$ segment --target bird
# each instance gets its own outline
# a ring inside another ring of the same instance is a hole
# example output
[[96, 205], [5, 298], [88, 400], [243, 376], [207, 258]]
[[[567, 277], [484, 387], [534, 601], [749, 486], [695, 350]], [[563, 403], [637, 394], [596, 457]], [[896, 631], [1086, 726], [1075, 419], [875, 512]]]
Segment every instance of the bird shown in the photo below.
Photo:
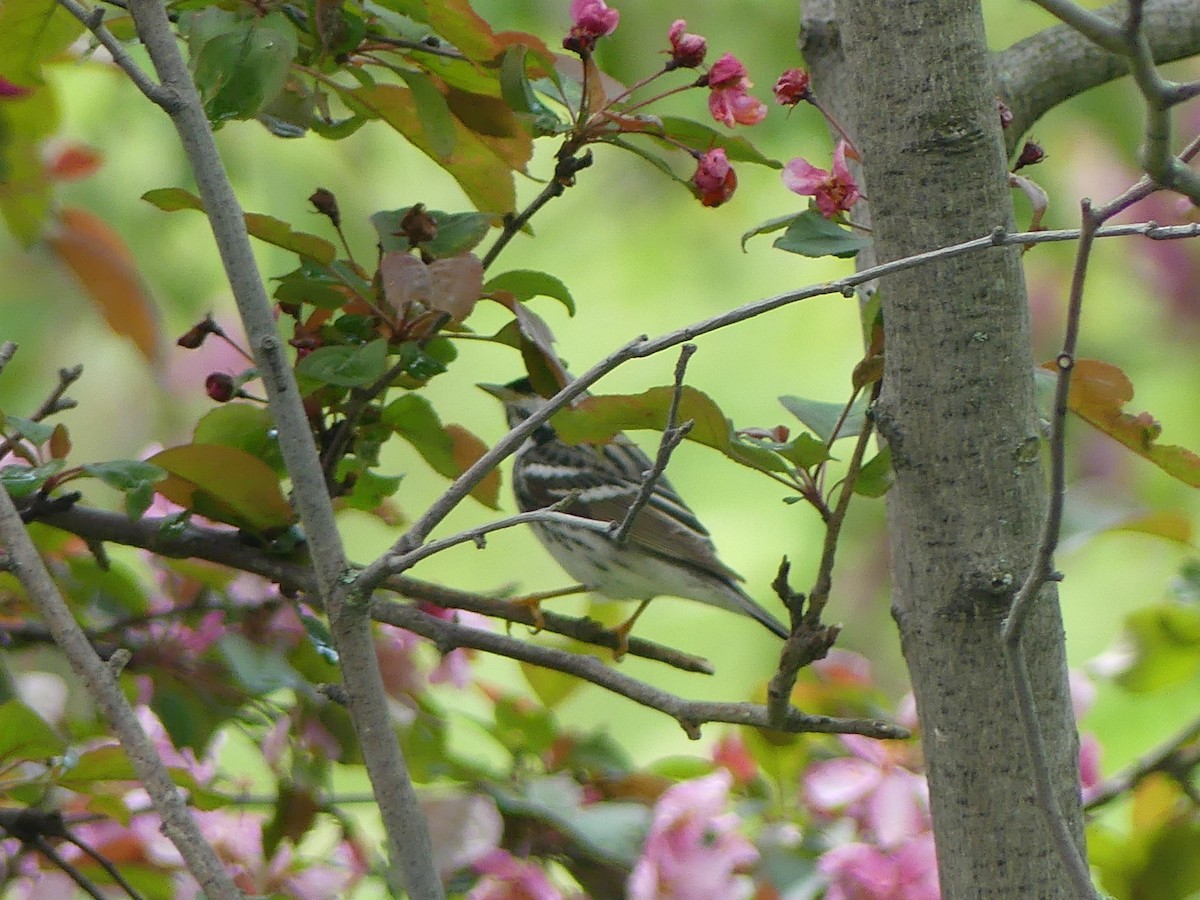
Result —
[[[623, 653], [630, 629], [652, 598], [664, 595], [690, 599], [750, 617], [784, 640], [791, 631], [749, 596], [738, 584], [743, 578], [721, 562], [708, 532], [667, 479], [658, 477], [647, 504], [636, 514], [625, 541], [619, 544], [612, 532], [554, 522], [532, 522], [534, 533], [557, 563], [586, 589], [612, 599], [641, 601], [633, 616], [616, 629], [619, 638], [618, 657]], [[604, 523], [620, 523], [634, 502], [653, 463], [625, 434], [619, 434], [603, 445], [565, 443], [549, 422], [539, 425], [514, 456], [512, 487], [517, 506], [524, 513], [567, 501], [563, 512]], [[478, 386], [502, 402], [510, 429], [526, 419], [546, 403], [526, 377], [504, 385], [482, 384]]]

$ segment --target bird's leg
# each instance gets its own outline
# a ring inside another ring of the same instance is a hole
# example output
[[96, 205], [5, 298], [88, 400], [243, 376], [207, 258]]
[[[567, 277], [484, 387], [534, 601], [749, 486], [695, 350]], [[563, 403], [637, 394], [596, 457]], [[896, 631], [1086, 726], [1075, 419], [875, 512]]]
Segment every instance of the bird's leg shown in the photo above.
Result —
[[541, 631], [546, 625], [539, 605], [546, 600], [579, 593], [588, 590], [583, 584], [576, 584], [565, 588], [534, 593], [507, 601], [512, 605], [527, 608], [530, 612], [533, 618], [534, 633]]
[[647, 599], [641, 602], [631, 617], [612, 631], [617, 638], [617, 645], [614, 649], [614, 661], [620, 661], [628, 651], [628, 636], [637, 620], [651, 601]]

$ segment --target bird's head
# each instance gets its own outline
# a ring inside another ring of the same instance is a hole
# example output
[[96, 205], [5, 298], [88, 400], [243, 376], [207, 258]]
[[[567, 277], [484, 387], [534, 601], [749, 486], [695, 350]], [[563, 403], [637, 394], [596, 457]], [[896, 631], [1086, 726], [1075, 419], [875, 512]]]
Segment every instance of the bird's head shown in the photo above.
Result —
[[509, 427], [511, 428], [531, 415], [546, 404], [546, 399], [537, 393], [528, 377], [524, 377], [502, 385], [484, 383], [476, 385], [503, 403]]

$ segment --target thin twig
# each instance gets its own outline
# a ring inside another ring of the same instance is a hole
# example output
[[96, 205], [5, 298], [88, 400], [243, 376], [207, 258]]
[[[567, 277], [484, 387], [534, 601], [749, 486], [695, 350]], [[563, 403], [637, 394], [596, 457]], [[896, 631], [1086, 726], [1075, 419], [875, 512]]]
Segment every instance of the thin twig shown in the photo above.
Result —
[[678, 424], [678, 411], [682, 395], [687, 364], [697, 347], [693, 344], [683, 344], [674, 372], [674, 387], [665, 424], [654, 463], [650, 470], [642, 474], [642, 482], [637, 495], [621, 521], [612, 531], [612, 539], [619, 546], [626, 544], [636, 517], [649, 501], [658, 482], [662, 477], [674, 451], [690, 432], [695, 422], [691, 420]]
[[573, 515], [561, 511], [575, 500], [575, 496], [569, 496], [549, 507], [520, 513], [462, 531], [442, 539], [426, 543], [402, 556], [398, 556], [389, 561], [389, 567], [396, 573], [404, 572], [419, 562], [452, 547], [467, 543], [474, 543], [480, 550], [486, 545], [485, 534], [529, 523], [551, 523], [574, 528], [581, 528], [604, 533], [610, 528], [610, 523]]
[[18, 349], [18, 345], [14, 342], [10, 341], [4, 341], [0, 346], [0, 372], [1, 374], [15, 355]]
[[[75, 400], [63, 396], [66, 390], [81, 377], [83, 369], [82, 365], [77, 365], [73, 367], [60, 369], [58, 375], [58, 383], [55, 388], [39, 406], [28, 418], [35, 422], [41, 422], [53, 414], [77, 407]], [[4, 439], [0, 444], [0, 457], [7, 455], [17, 443], [16, 439]], [[16, 345], [12, 345], [15, 354]]]
[[1123, 770], [1091, 788], [1085, 792], [1085, 809], [1090, 812], [1131, 791], [1151, 774], [1164, 773], [1181, 780], [1188, 778], [1190, 772], [1200, 764], [1200, 719], [1196, 719], [1162, 745], [1140, 758]]
[[122, 69], [143, 95], [169, 113], [178, 106], [179, 98], [168, 88], [156, 83], [138, 66], [124, 46], [103, 24], [104, 10], [98, 7], [90, 10], [75, 0], [57, 0], [60, 5], [89, 29], [99, 42], [111, 55], [115, 64]]
[[1091, 250], [1101, 221], [1092, 211], [1089, 199], [1081, 202], [1082, 230], [1071, 284], [1063, 346], [1057, 358], [1058, 376], [1051, 419], [1049, 450], [1050, 479], [1048, 504], [1030, 572], [1016, 594], [1002, 629], [1003, 644], [1030, 760], [1039, 807], [1061, 859], [1066, 867], [1079, 897], [1090, 898], [1095, 896], [1088, 867], [1064, 816], [1055, 791], [1034, 696], [1025, 661], [1021, 638], [1029, 614], [1046, 585], [1061, 578], [1053, 567], [1053, 556], [1058, 542], [1065, 496], [1065, 428], [1071, 377], [1080, 325], [1085, 282]]
[[513, 646], [499, 635], [436, 618], [411, 607], [394, 606], [384, 621], [429, 638], [444, 652], [457, 647], [465, 647], [512, 658], [577, 676], [641, 704], [665, 713], [678, 721], [690, 738], [699, 739], [701, 725], [712, 722], [748, 725], [791, 733], [852, 733], [880, 739], [903, 739], [909, 736], [907, 730], [895, 724], [875, 719], [849, 719], [805, 714], [793, 709], [782, 721], [769, 721], [766, 708], [757, 704], [689, 701], [659, 690], [619, 672], [596, 658], [524, 643]]
[[[784, 717], [790, 707], [790, 698], [800, 669], [824, 655], [837, 637], [840, 626], [823, 626], [820, 619], [832, 591], [832, 575], [841, 532], [869, 441], [874, 429], [873, 419], [868, 415], [857, 440], [842, 483], [837, 504], [827, 520], [822, 554], [813, 588], [808, 597], [808, 606], [801, 619], [792, 623], [792, 633], [784, 645], [777, 670], [768, 683], [768, 709], [773, 721]], [[787, 585], [786, 570], [781, 567], [780, 576], [781, 587], [776, 589], [782, 594]], [[878, 398], [881, 382], [876, 381], [872, 388], [871, 403]]]
[[514, 216], [506, 217], [501, 232], [482, 259], [482, 265], [485, 270], [494, 262], [504, 248], [538, 211], [552, 200], [562, 196], [569, 185], [573, 184], [574, 175], [592, 164], [592, 156], [589, 151], [577, 156], [564, 152], [571, 148], [565, 146], [560, 152], [554, 176], [522, 212]]

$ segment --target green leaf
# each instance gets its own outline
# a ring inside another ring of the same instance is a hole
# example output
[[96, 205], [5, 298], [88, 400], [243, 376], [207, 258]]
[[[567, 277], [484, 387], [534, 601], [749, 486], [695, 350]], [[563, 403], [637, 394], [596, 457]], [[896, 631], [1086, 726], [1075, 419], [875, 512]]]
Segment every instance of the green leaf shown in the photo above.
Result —
[[493, 787], [492, 792], [502, 812], [536, 819], [553, 825], [578, 842], [586, 852], [600, 860], [623, 866], [632, 866], [638, 858], [650, 821], [650, 810], [642, 804], [629, 802], [612, 802], [584, 803], [580, 787], [568, 775], [559, 775], [529, 779], [520, 786], [519, 792]]
[[321, 265], [309, 259], [302, 259], [300, 267], [275, 279], [279, 283], [272, 297], [280, 303], [302, 304], [306, 303], [322, 309], [338, 309], [347, 303], [350, 298], [345, 285], [332, 268]]
[[46, 481], [64, 468], [65, 460], [55, 459], [40, 466], [8, 465], [0, 468], [0, 483], [13, 499], [19, 499], [29, 495], [42, 488]]
[[138, 781], [137, 773], [122, 746], [108, 744], [82, 752], [60, 781], [60, 785], [77, 790], [99, 783], [119, 781]]
[[558, 736], [558, 729], [553, 715], [540, 705], [530, 703], [527, 699], [505, 696], [496, 701], [494, 713], [495, 721], [493, 733], [500, 745], [517, 757], [527, 754], [535, 758], [541, 757], [552, 745]]
[[98, 478], [105, 484], [125, 494], [125, 510], [130, 519], [137, 520], [148, 510], [153, 501], [154, 485], [167, 476], [167, 472], [158, 466], [139, 460], [115, 460], [98, 463], [85, 464], [81, 470]]
[[356, 474], [354, 485], [346, 500], [352, 508], [368, 512], [374, 511], [388, 498], [395, 494], [402, 480], [402, 476], [384, 476], [365, 469]]
[[[448, 258], [467, 252], [478, 246], [497, 222], [497, 217], [489, 213], [468, 212], [462, 213], [448, 213], [438, 210], [425, 210], [426, 214], [438, 225], [436, 238], [421, 245], [421, 250], [433, 258]], [[407, 207], [395, 210], [377, 212], [370, 217], [384, 251], [407, 251], [413, 248], [401, 232], [401, 222], [413, 207]]]
[[521, 269], [503, 273], [492, 278], [484, 286], [484, 292], [505, 291], [514, 295], [516, 299], [524, 302], [536, 296], [547, 296], [560, 301], [567, 309], [569, 314], [573, 316], [576, 310], [575, 303], [568, 287], [560, 279], [546, 273], [534, 270]]
[[384, 85], [340, 90], [339, 94], [351, 108], [380, 118], [433, 159], [453, 176], [476, 207], [482, 211], [502, 214], [513, 212], [516, 202], [512, 163], [523, 168], [532, 152], [531, 139], [528, 147], [514, 139], [509, 139], [518, 144], [503, 158], [498, 155], [496, 148], [481, 135], [468, 127], [456, 116], [456, 138], [453, 152], [444, 158], [436, 152], [425, 134], [416, 111], [416, 103], [411, 91], [396, 85]]
[[[325, 265], [333, 263], [336, 257], [336, 250], [333, 244], [321, 237], [307, 233], [294, 231], [288, 223], [271, 216], [255, 213], [245, 213], [245, 221], [248, 232], [260, 240]], [[145, 192], [141, 198], [163, 211], [172, 212], [187, 209], [205, 212], [205, 207], [199, 197], [182, 188], [162, 188]]]
[[743, 252], [745, 252], [747, 241], [754, 236], [771, 233], [786, 228], [794, 222], [800, 214], [790, 213], [789, 214], [769, 219], [742, 234], [740, 241]]
[[[486, 446], [475, 436], [461, 427], [453, 425], [445, 426], [427, 399], [415, 393], [408, 393], [389, 403], [382, 413], [381, 421], [412, 445], [433, 470], [450, 479], [456, 478], [486, 451]], [[500, 481], [499, 472], [494, 470], [472, 490], [471, 495], [478, 501], [491, 508], [497, 508]]]
[[394, 70], [403, 79], [411, 91], [415, 104], [418, 117], [433, 154], [444, 159], [452, 153], [455, 147], [456, 137], [454, 118], [444, 97], [438, 90], [431, 79], [422, 72], [394, 66]]
[[[663, 430], [667, 423], [667, 415], [674, 391], [674, 387], [664, 386], [651, 389], [638, 395], [611, 395], [590, 397], [554, 415], [553, 422], [560, 437], [569, 443], [605, 443], [621, 431], [640, 429]], [[730, 422], [714, 401], [705, 394], [691, 387], [684, 387], [676, 416], [679, 423], [692, 419], [693, 425], [686, 439], [714, 448], [742, 465], [765, 472], [787, 471], [789, 467], [777, 454], [751, 443], [738, 440]]]
[[230, 633], [220, 639], [218, 646], [237, 683], [253, 696], [263, 696], [278, 690], [294, 687], [303, 680], [276, 648], [254, 644], [241, 634]]
[[83, 24], [53, 0], [6, 0], [0, 7], [0, 75], [20, 85], [31, 86], [42, 85], [42, 63], [58, 55], [83, 33]]
[[[780, 403], [792, 414], [827, 444], [832, 442], [832, 434], [845, 408], [844, 404], [832, 403], [789, 395], [778, 397]], [[860, 434], [865, 424], [867, 402], [865, 398], [861, 398], [853, 404], [850, 412], [837, 435], [837, 439], [854, 436]]]
[[119, 491], [129, 491], [139, 488], [144, 484], [154, 484], [167, 476], [167, 472], [160, 467], [141, 460], [113, 460], [104, 462], [84, 464], [82, 470], [99, 479], [107, 485]]
[[1126, 619], [1126, 631], [1135, 649], [1133, 663], [1116, 677], [1116, 682], [1130, 691], [1141, 692], [1161, 689], [1184, 682], [1200, 672], [1200, 606], [1193, 603], [1165, 603], [1138, 610]]
[[871, 498], [878, 498], [887, 493], [894, 481], [894, 474], [891, 464], [890, 448], [885, 447], [879, 454], [863, 465], [855, 482], [854, 493]]
[[158, 493], [177, 504], [210, 518], [254, 531], [267, 533], [288, 528], [297, 518], [280, 489], [278, 476], [261, 460], [237, 448], [212, 444], [189, 444], [166, 449], [152, 456], [148, 461], [166, 470], [171, 475], [155, 485]]
[[206, 115], [214, 125], [236, 118], [244, 119], [253, 118], [283, 90], [290, 66], [298, 48], [296, 29], [281, 12], [272, 12], [261, 18], [240, 19], [216, 7], [210, 7], [192, 17], [184, 29], [190, 30], [189, 45], [193, 75], [204, 102]]
[[285, 470], [274, 423], [268, 411], [263, 407], [248, 403], [226, 403], [206, 413], [197, 423], [192, 435], [194, 444], [213, 444], [237, 448], [263, 461], [276, 472], [282, 474]]
[[807, 210], [794, 218], [784, 234], [773, 242], [773, 246], [786, 251], [809, 257], [833, 256], [840, 258], [851, 258], [872, 243], [869, 238], [836, 225], [814, 210]]
[[500, 74], [501, 95], [510, 108], [517, 112], [530, 116], [535, 125], [535, 133], [540, 134], [552, 133], [561, 123], [560, 118], [540, 101], [529, 80], [526, 70], [527, 47], [515, 44], [506, 50], [501, 61]]
[[766, 166], [773, 169], [782, 169], [784, 163], [761, 154], [747, 138], [718, 131], [701, 123], [685, 118], [668, 116], [661, 119], [664, 132], [670, 138], [702, 152], [718, 148], [724, 149], [730, 162], [743, 162]]
[[387, 367], [387, 342], [381, 338], [360, 346], [341, 345], [318, 348], [301, 359], [296, 366], [297, 375], [319, 383], [343, 387], [364, 387], [373, 383], [385, 374]]
[[65, 744], [36, 712], [18, 700], [11, 700], [0, 705], [0, 761], [6, 770], [12, 769], [15, 762], [31, 760], [42, 760], [64, 752]]
[[35, 445], [41, 445], [49, 441], [54, 431], [55, 426], [41, 422], [37, 422], [24, 418], [6, 415], [4, 419], [4, 430], [7, 435], [23, 437]]

